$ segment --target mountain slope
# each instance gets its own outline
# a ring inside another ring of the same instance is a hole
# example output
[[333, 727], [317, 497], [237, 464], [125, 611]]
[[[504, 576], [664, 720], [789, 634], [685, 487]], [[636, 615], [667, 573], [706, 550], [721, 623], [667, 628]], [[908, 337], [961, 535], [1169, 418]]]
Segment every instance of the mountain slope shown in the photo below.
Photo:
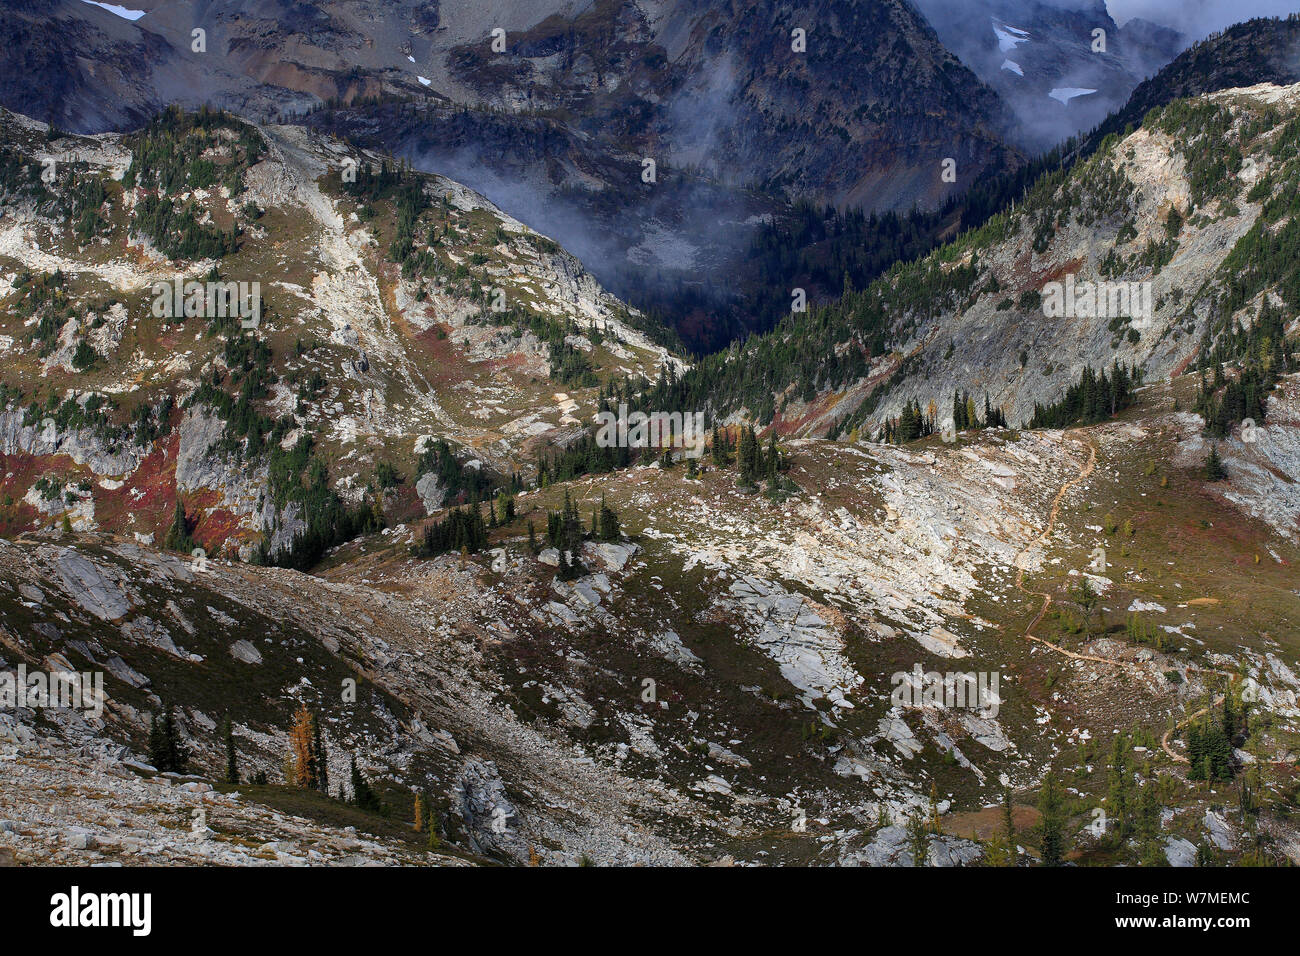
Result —
[[[213, 552], [266, 542], [276, 554], [307, 529], [302, 513], [310, 507], [357, 508], [387, 495], [400, 515], [416, 514], [480, 483], [431, 443], [435, 434], [455, 446], [461, 462], [507, 478], [552, 440], [563, 441], [594, 407], [600, 383], [656, 374], [680, 363], [636, 327], [666, 341], [661, 329], [607, 294], [570, 255], [452, 180], [409, 172], [291, 127], [258, 129], [221, 114], [169, 112], [136, 135], [52, 138], [43, 126], [12, 115], [4, 117], [5, 157], [12, 175], [0, 224], [0, 292], [7, 307], [3, 341], [10, 370], [3, 427], [5, 452], [18, 456], [67, 455], [66, 469], [46, 470], [49, 493], [5, 513], [11, 529], [60, 520], [65, 497], [86, 499], [71, 512], [74, 527], [111, 529], [162, 540], [180, 493], [187, 502], [191, 537]], [[315, 493], [290, 471], [267, 493], [268, 472], [304, 457], [327, 466], [334, 492], [312, 506]], [[250, 329], [205, 286], [212, 281], [258, 286], [259, 311]], [[172, 306], [177, 281], [201, 283], [194, 316]], [[68, 489], [97, 485], [112, 490], [107, 503]], [[55, 182], [40, 180], [45, 158], [54, 158]]]
[[1097, 141], [1109, 134], [1122, 132], [1130, 125], [1137, 125], [1150, 110], [1162, 107], [1176, 99], [1207, 94], [1221, 90], [1267, 83], [1284, 86], [1300, 82], [1300, 14], [1285, 18], [1258, 18], [1235, 25], [1194, 45], [1182, 53], [1157, 75], [1138, 85], [1124, 108], [1101, 124], [1091, 137]]
[[[1021, 204], [917, 263], [897, 267], [877, 283], [830, 306], [786, 319], [772, 335], [706, 361], [677, 387], [673, 400], [689, 405], [711, 401], [722, 415], [743, 407], [764, 423], [779, 411], [780, 430], [804, 433], [840, 432], [860, 423], [874, 429], [914, 400], [924, 409], [933, 401], [946, 417], [956, 390], [988, 396], [1013, 424], [1028, 421], [1036, 403], [1056, 402], [1088, 367], [1137, 366], [1151, 382], [1179, 373], [1238, 323], [1249, 326], [1265, 303], [1283, 308], [1284, 326], [1294, 329], [1295, 269], [1289, 257], [1295, 227], [1291, 185], [1299, 173], [1291, 145], [1300, 125], [1296, 87], [1259, 86], [1171, 104], [1126, 138], [1112, 137], [1083, 164], [1043, 177]], [[1149, 313], [1137, 306], [1050, 315], [1042, 303], [1052, 284], [1065, 281], [1098, 289], [1109, 283], [1137, 283], [1136, 292], [1150, 291]]]
[[[97, 781], [111, 800], [129, 804], [148, 735], [148, 715], [171, 703], [197, 779], [217, 783], [226, 759], [219, 723], [231, 719], [240, 772], [269, 782], [239, 789], [243, 810], [212, 797], [205, 840], [218, 860], [253, 850], [301, 860], [316, 839], [324, 862], [349, 852], [377, 862], [418, 859], [420, 839], [399, 835], [418, 791], [434, 810], [446, 852], [543, 865], [711, 862], [908, 865], [907, 818], [939, 813], [944, 835], [926, 837], [935, 866], [984, 860], [1002, 774], [1011, 783], [1023, 844], [1034, 849], [1032, 806], [1042, 774], [1053, 764], [1077, 790], [1076, 825], [1109, 799], [1113, 740], [1171, 812], [1156, 824], [1155, 853], [1182, 866], [1203, 842], [1226, 862], [1260, 852], [1250, 833], [1265, 833], [1268, 859], [1298, 855], [1289, 771], [1300, 737], [1292, 570], [1300, 549], [1271, 525], [1274, 491], [1253, 476], [1267, 461], [1295, 473], [1300, 396], [1294, 377], [1272, 403], [1267, 441], [1223, 445], [1230, 483], [1207, 486], [1196, 470], [1206, 448], [1197, 419], [1172, 407], [1191, 383], [1150, 391], [1122, 420], [1071, 432], [981, 433], [911, 448], [808, 440], [785, 443], [794, 492], [773, 500], [738, 488], [731, 467], [643, 468], [528, 491], [517, 499], [521, 519], [575, 497], [581, 513], [605, 499], [618, 511], [627, 534], [618, 542], [583, 544], [584, 574], [564, 582], [547, 551], [532, 552], [521, 522], [496, 530], [486, 553], [414, 559], [406, 530], [370, 534], [338, 550], [316, 574], [211, 561], [203, 572], [188, 557], [102, 535], [37, 532], [0, 542], [0, 653], [6, 666], [104, 670], [107, 702], [102, 720], [61, 710], [3, 716], [0, 746], [27, 778], [52, 780], [42, 748], [64, 767], [97, 753]], [[1186, 731], [1165, 732], [1216, 690], [1237, 693], [1252, 679], [1252, 785], [1261, 806], [1252, 830], [1188, 775]], [[282, 783], [288, 728], [300, 703], [320, 715], [331, 779], [346, 797], [352, 757], [391, 810], [385, 818]], [[915, 669], [1000, 675], [995, 708], [899, 706], [894, 690]], [[71, 852], [36, 794], [0, 793], [15, 832], [0, 832], [0, 844], [32, 862]], [[1153, 844], [1097, 838], [1082, 828], [1072, 842], [1084, 863], [1130, 862]], [[97, 842], [80, 859], [123, 859], [125, 835], [91, 814], [78, 821]], [[190, 857], [195, 840], [179, 833], [139, 845], [139, 858]], [[1074, 603], [1083, 577], [1104, 597], [1089, 613]], [[338, 846], [345, 822], [367, 835]], [[304, 819], [270, 820], [267, 805]]]
[[[755, 327], [735, 305], [740, 291], [708, 277], [738, 272], [758, 223], [797, 198], [868, 210], [935, 208], [967, 190], [986, 173], [1017, 168], [1024, 158], [1006, 139], [1012, 118], [996, 95], [944, 48], [930, 27], [905, 0], [820, 0], [791, 10], [771, 0], [607, 0], [586, 4], [441, 5], [344, 0], [309, 6], [287, 2], [161, 0], [144, 4], [145, 16], [130, 22], [79, 0], [48, 0], [39, 17], [0, 9], [0, 33], [33, 50], [51, 49], [51, 60], [0, 74], [1, 103], [79, 132], [132, 128], [169, 103], [220, 105], [252, 119], [297, 118], [327, 104], [338, 107], [307, 118], [313, 126], [455, 177], [578, 254], [610, 290], [645, 308], [663, 309], [699, 351], [711, 350]], [[101, 103], [85, 69], [121, 75]], [[26, 82], [32, 72], [58, 75], [58, 82], [39, 90]], [[730, 313], [718, 330], [700, 327], [711, 309]], [[195, 30], [203, 31], [204, 53], [192, 49]], [[493, 30], [506, 31], [497, 50]]]
[[[609, 150], [655, 156], [663, 166], [699, 167], [725, 186], [782, 186], [800, 194], [879, 209], [933, 203], [946, 193], [936, 171], [936, 149], [960, 159], [968, 183], [981, 171], [1016, 159], [998, 138], [1005, 118], [996, 97], [950, 55], [909, 4], [893, 0], [853, 4], [824, 0], [793, 12], [765, 0], [738, 3], [680, 0], [665, 4], [607, 0], [587, 5], [552, 3], [484, 8], [339, 0], [310, 9], [289, 3], [167, 1], [156, 3], [130, 28], [170, 44], [171, 53], [154, 52], [147, 60], [174, 59], [189, 48], [192, 29], [205, 29], [211, 58], [252, 80], [324, 99], [350, 99], [387, 92], [434, 93], [459, 105], [490, 106], [511, 114], [543, 116]], [[212, 102], [228, 106], [226, 81], [213, 71], [204, 90]], [[795, 28], [807, 33], [806, 52], [792, 49]], [[493, 29], [505, 30], [504, 50], [492, 49]]]

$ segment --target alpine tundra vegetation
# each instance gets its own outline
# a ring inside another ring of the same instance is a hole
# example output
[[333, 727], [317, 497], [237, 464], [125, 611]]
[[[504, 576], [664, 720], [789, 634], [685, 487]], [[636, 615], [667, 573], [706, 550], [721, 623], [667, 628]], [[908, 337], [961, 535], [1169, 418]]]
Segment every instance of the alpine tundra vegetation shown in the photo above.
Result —
[[935, 0], [449, 2], [136, 0], [129, 11], [75, 0], [20, 0], [0, 10], [0, 306], [0, 717], [0, 861], [22, 864], [805, 865], [969, 867], [1287, 865], [1300, 859], [1300, 16], [1252, 19], [1221, 30], [1112, 17], [1116, 3], [970, 2], [952, 22]]

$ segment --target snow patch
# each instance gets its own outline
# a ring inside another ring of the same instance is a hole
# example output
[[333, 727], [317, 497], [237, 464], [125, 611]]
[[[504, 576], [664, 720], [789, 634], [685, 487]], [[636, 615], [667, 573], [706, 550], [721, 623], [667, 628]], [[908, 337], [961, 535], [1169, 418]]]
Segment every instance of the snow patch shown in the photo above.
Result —
[[1092, 94], [1098, 91], [1094, 89], [1080, 88], [1055, 88], [1048, 94], [1050, 98], [1056, 99], [1064, 105], [1068, 105], [1069, 101], [1076, 97]]
[[992, 27], [999, 43], [999, 51], [1006, 52], [1013, 50], [1020, 44], [1028, 41], [1030, 34], [1026, 31], [994, 21]]
[[112, 4], [100, 2], [97, 0], [84, 0], [82, 1], [99, 7], [124, 19], [131, 21], [135, 21], [143, 17], [147, 11], [141, 10], [133, 10]]

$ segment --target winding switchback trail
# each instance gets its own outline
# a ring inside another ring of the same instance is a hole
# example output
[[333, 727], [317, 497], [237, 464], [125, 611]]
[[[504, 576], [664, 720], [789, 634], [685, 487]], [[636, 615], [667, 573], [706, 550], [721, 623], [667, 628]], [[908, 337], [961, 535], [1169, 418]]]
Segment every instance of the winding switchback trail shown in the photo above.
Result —
[[[1030, 590], [1023, 585], [1025, 570], [1022, 560], [1032, 548], [1047, 541], [1054, 529], [1064, 496], [1074, 487], [1091, 476], [1096, 467], [1097, 449], [1095, 442], [1088, 438], [1089, 460], [1081, 467], [1079, 475], [1063, 484], [1053, 500], [1046, 525], [1042, 533], [1016, 556], [1017, 573], [1015, 584], [1023, 593], [1042, 598], [1042, 607], [1026, 629], [1024, 637], [1073, 660], [1090, 661], [1142, 672], [1147, 669], [1141, 664], [1073, 652], [1032, 633], [1045, 616], [1052, 602], [1051, 593]], [[1218, 706], [1225, 700], [1224, 694], [1219, 694], [1211, 705], [1203, 708], [1188, 716], [1165, 732], [1161, 739], [1161, 747], [1168, 756], [1176, 762], [1187, 764], [1189, 759], [1173, 751], [1168, 744], [1175, 730], [1186, 725], [1208, 712], [1211, 706]], [[1189, 666], [1187, 670], [1205, 674], [1215, 674], [1229, 678], [1229, 682], [1237, 679], [1239, 675], [1217, 669]]]

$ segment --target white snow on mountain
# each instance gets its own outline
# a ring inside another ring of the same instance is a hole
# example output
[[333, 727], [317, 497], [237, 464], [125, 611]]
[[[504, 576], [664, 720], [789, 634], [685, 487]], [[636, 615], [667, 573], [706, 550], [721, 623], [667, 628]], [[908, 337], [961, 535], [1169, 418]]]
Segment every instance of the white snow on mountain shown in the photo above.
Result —
[[1019, 76], [1024, 76], [1023, 70], [1019, 64], [1009, 59], [1005, 59], [1001, 65], [1001, 69], [1012, 72]]
[[1026, 31], [999, 22], [995, 20], [992, 24], [992, 28], [998, 40], [1000, 51], [1005, 52], [1013, 50], [1020, 44], [1028, 41], [1030, 34]]
[[147, 11], [128, 9], [118, 5], [100, 2], [96, 0], [83, 0], [83, 1], [101, 8], [120, 17], [130, 21], [134, 21], [143, 17]]
[[1096, 93], [1096, 89], [1076, 88], [1054, 88], [1048, 95], [1052, 98], [1057, 100], [1064, 105], [1068, 105], [1069, 101], [1076, 97]]

